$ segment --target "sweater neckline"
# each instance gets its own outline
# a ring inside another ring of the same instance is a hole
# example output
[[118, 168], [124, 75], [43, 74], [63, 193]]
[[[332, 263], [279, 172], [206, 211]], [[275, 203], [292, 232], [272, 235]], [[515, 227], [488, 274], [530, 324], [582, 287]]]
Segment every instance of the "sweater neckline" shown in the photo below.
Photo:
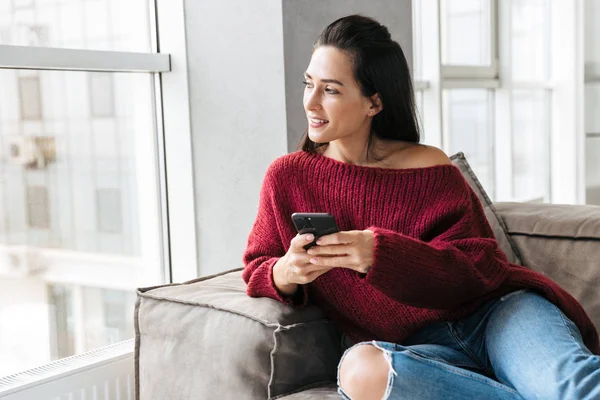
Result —
[[405, 174], [441, 171], [448, 169], [453, 170], [457, 168], [452, 164], [442, 164], [426, 167], [404, 168], [395, 168], [377, 167], [360, 165], [343, 162], [317, 153], [311, 153], [300, 149], [301, 156], [314, 159], [316, 163], [323, 166], [328, 165], [336, 166], [348, 170], [393, 174]]

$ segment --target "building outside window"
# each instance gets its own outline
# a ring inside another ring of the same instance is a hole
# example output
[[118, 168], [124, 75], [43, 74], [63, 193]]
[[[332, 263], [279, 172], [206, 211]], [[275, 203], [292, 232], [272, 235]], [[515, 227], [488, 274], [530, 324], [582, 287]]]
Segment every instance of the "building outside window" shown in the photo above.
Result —
[[[155, 104], [155, 72], [98, 71], [76, 68], [68, 70], [37, 69], [24, 65], [0, 70], [0, 257], [0, 378], [64, 358], [133, 338], [134, 288], [165, 282], [161, 222], [162, 218], [158, 140], [159, 134]], [[13, 0], [0, 2], [0, 45], [20, 46], [20, 51], [35, 53], [39, 47], [49, 47], [53, 51], [44, 55], [49, 63], [65, 61], [60, 49], [93, 50], [151, 53], [153, 49], [152, 3], [144, 0], [81, 0], [47, 1]], [[72, 61], [75, 67], [80, 56], [76, 53]]]

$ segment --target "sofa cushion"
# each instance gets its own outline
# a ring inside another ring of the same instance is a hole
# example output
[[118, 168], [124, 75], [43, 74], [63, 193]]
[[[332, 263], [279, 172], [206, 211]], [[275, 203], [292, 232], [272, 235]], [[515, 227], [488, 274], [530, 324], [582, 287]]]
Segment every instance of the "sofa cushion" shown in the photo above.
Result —
[[509, 262], [521, 265], [521, 261], [518, 249], [515, 243], [507, 233], [506, 225], [498, 216], [495, 207], [467, 161], [463, 153], [460, 152], [450, 157], [453, 164], [459, 168], [466, 180], [477, 195], [483, 207], [487, 219], [492, 229], [500, 247], [508, 258]]
[[496, 203], [497, 212], [505, 222], [509, 233], [519, 248], [524, 265], [548, 276], [579, 301], [590, 317], [596, 328], [600, 331], [600, 297], [599, 293], [600, 283], [600, 207], [596, 206], [513, 203]]
[[305, 390], [278, 398], [278, 400], [341, 400], [342, 398], [338, 393], [337, 388], [337, 384], [331, 384], [320, 387]]
[[214, 276], [198, 279], [185, 283], [139, 289], [135, 312], [136, 344], [136, 398], [144, 400], [159, 399], [239, 399], [242, 392], [245, 399], [269, 399], [316, 385], [336, 381], [337, 364], [341, 356], [340, 339], [333, 325], [318, 308], [293, 309], [270, 298], [249, 298], [246, 293], [246, 286], [241, 276], [241, 269]]

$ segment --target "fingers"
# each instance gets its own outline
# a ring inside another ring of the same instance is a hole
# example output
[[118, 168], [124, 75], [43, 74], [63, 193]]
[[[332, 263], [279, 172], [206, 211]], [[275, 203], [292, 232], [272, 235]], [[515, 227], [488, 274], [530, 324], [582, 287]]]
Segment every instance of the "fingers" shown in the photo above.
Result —
[[343, 267], [347, 267], [356, 264], [356, 258], [351, 256], [345, 255], [342, 256], [332, 256], [328, 257], [324, 256], [317, 257], [313, 257], [310, 259], [310, 263], [316, 266], [321, 267], [336, 267], [338, 266]]
[[353, 247], [346, 244], [336, 244], [334, 245], [325, 245], [327, 246], [318, 245], [311, 248], [306, 252], [312, 256], [325, 256], [348, 255], [353, 252]]
[[301, 251], [291, 251], [287, 257], [286, 267], [288, 279], [291, 282], [299, 284], [306, 284], [311, 282], [318, 277], [332, 269], [332, 267], [327, 267], [320, 265], [310, 264], [310, 256], [300, 247]]
[[298, 234], [291, 240], [290, 245], [290, 249], [295, 252], [303, 252], [307, 251], [302, 247], [310, 243], [314, 240], [314, 235], [312, 234]]
[[300, 284], [305, 284], [310, 282], [334, 268], [343, 266], [345, 269], [357, 258], [348, 254], [354, 251], [350, 245], [355, 240], [355, 231], [350, 231], [346, 232], [340, 232], [324, 236], [318, 239], [318, 246], [311, 247], [307, 252], [303, 247], [315, 240], [314, 234], [299, 234], [291, 240], [288, 258], [288, 272], [291, 281]]
[[348, 244], [352, 243], [355, 239], [356, 233], [360, 231], [344, 231], [338, 232], [320, 237], [317, 241], [317, 245], [322, 246], [326, 246], [340, 244]]

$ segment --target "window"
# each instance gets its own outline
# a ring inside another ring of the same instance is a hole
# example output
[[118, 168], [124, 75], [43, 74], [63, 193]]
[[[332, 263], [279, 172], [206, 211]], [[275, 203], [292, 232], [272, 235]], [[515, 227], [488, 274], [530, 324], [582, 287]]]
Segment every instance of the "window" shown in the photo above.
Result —
[[493, 95], [489, 90], [481, 89], [454, 89], [445, 91], [445, 108], [444, 113], [446, 117], [447, 147], [452, 154], [462, 151], [471, 165], [486, 191], [492, 198], [494, 194], [494, 185], [493, 116]]
[[[462, 150], [493, 201], [553, 201], [553, 180], [564, 180], [564, 175], [551, 168], [553, 141], [556, 137], [553, 128], [559, 119], [551, 111], [558, 98], [564, 103], [572, 102], [566, 96], [574, 91], [563, 86], [576, 84], [570, 76], [561, 80], [560, 96], [556, 96], [552, 80], [554, 67], [560, 60], [553, 56], [552, 38], [557, 37], [560, 27], [552, 31], [551, 23], [554, 13], [560, 13], [560, 8], [552, 7], [551, 0], [518, 1], [514, 0], [426, 0], [413, 3], [415, 61], [416, 101], [423, 121], [426, 143], [440, 146], [450, 155]], [[560, 118], [560, 123], [576, 122], [571, 116]], [[576, 197], [573, 189], [569, 196]]]
[[480, 66], [489, 66], [493, 60], [492, 50], [491, 13], [492, 0], [441, 0], [441, 7], [442, 64], [447, 65]]
[[135, 295], [129, 292], [114, 290], [102, 290], [103, 316], [106, 328], [110, 330], [111, 334], [106, 336], [114, 343], [130, 338], [134, 334], [131, 322], [133, 319], [133, 307], [126, 307], [135, 303]]
[[550, 18], [549, 12], [550, 8], [549, 0], [529, 0], [527, 1], [511, 1], [511, 22], [512, 30], [511, 34], [512, 60], [512, 79], [517, 82], [534, 81], [545, 81], [549, 76], [551, 63], [549, 49], [550, 32], [549, 28]]
[[513, 197], [519, 201], [541, 201], [548, 202], [550, 194], [550, 164], [549, 160], [550, 144], [549, 131], [550, 127], [549, 96], [545, 90], [521, 90], [513, 90], [512, 96], [513, 116], [512, 137], [513, 171]]
[[600, 27], [597, 22], [600, 17], [600, 4], [594, 0], [584, 0], [584, 44], [585, 72], [584, 76], [585, 82], [584, 87], [585, 139], [585, 156], [586, 162], [585, 173], [586, 204], [600, 205], [600, 115], [597, 110], [600, 109]]
[[40, 120], [42, 117], [41, 92], [40, 87], [40, 81], [39, 76], [19, 76], [18, 81], [19, 88], [20, 108], [21, 120]]
[[0, 59], [12, 61], [11, 68], [0, 69], [0, 142], [2, 149], [0, 160], [0, 260], [9, 260], [10, 268], [0, 278], [0, 378], [114, 343], [133, 338], [134, 288], [166, 283], [168, 275], [168, 231], [161, 225], [167, 212], [163, 205], [166, 196], [163, 133], [157, 117], [157, 73], [168, 72], [168, 55], [131, 53], [154, 51], [150, 11], [156, 5], [145, 0], [80, 0], [46, 1], [14, 0], [0, 2]]
[[134, 293], [117, 290], [109, 290], [90, 287], [82, 287], [82, 307], [83, 312], [82, 316], [85, 329], [84, 346], [84, 351], [92, 350], [104, 346], [116, 343], [133, 337], [133, 324], [132, 324], [135, 299]]
[[[42, 121], [30, 121], [24, 128], [41, 134], [40, 136], [12, 135], [19, 127], [12, 122], [19, 119], [19, 110], [11, 101], [17, 94], [9, 89], [15, 87], [20, 77], [16, 70], [0, 70], [0, 86], [8, 89], [0, 93], [0, 106], [3, 116], [0, 120], [0, 135], [7, 135], [4, 141], [13, 160], [0, 160], [0, 174], [7, 176], [0, 184], [0, 189], [9, 200], [5, 207], [16, 203], [15, 193], [26, 190], [23, 186], [25, 181], [32, 187], [20, 205], [4, 210], [8, 222], [4, 228], [7, 236], [14, 238], [13, 245], [25, 244], [73, 251], [135, 256], [141, 254], [140, 226], [151, 214], [157, 222], [159, 217], [158, 203], [152, 208], [137, 203], [141, 192], [153, 197], [158, 189], [158, 177], [148, 174], [157, 162], [153, 100], [153, 81], [150, 74], [112, 73], [109, 82], [115, 82], [114, 93], [121, 101], [113, 103], [116, 111], [112, 116], [93, 118], [90, 114], [89, 82], [105, 82], [107, 73], [64, 71], [39, 71], [38, 76], [47, 83], [48, 89], [42, 98], [45, 112]], [[26, 228], [53, 229], [48, 235], [26, 234]], [[44, 134], [54, 133], [52, 137]]]
[[98, 231], [104, 233], [122, 233], [122, 227], [121, 195], [119, 189], [96, 189], [96, 200], [97, 210], [96, 214]]
[[51, 346], [51, 360], [55, 360], [67, 357], [76, 354], [75, 347], [75, 319], [73, 313], [73, 290], [68, 286], [49, 284], [48, 289], [49, 300], [48, 300], [50, 316], [49, 315]]
[[47, 188], [39, 186], [27, 187], [27, 206], [28, 224], [30, 228], [46, 229], [50, 229], [50, 217], [48, 191]]
[[101, 73], [95, 73], [93, 74], [89, 74], [90, 90], [90, 96], [91, 116], [101, 118], [114, 116], [115, 111], [114, 108], [114, 98], [113, 77], [111, 74]]
[[15, 0], [11, 1], [4, 0], [0, 2], [0, 27], [7, 32], [0, 36], [0, 44], [9, 45], [36, 46], [61, 48], [147, 52], [151, 52], [150, 23], [151, 2], [144, 0], [113, 1], [109, 0], [74, 0], [52, 1]]
[[48, 284], [50, 319], [50, 330], [52, 359], [54, 360], [85, 352], [131, 338], [134, 334], [132, 322], [135, 297], [134, 293], [121, 290], [107, 289], [71, 284]]
[[33, 6], [34, 2], [34, 0], [12, 0], [13, 5], [13, 9], [25, 9], [30, 8]]

